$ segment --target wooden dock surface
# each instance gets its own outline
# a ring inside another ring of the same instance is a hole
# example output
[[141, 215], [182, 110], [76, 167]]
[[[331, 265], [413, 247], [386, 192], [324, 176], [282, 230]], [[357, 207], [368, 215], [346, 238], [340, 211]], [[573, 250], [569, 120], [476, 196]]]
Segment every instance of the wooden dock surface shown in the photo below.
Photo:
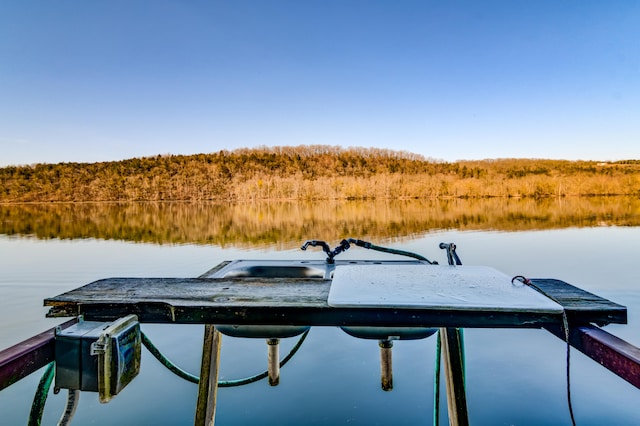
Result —
[[[445, 337], [445, 367], [449, 369], [447, 385], [449, 414], [461, 425], [468, 424], [463, 367], [448, 364], [462, 357], [462, 343], [454, 338], [461, 328], [545, 328], [559, 335], [564, 319], [559, 310], [530, 312], [521, 308], [466, 308], [462, 305], [441, 307], [409, 306], [397, 307], [330, 306], [328, 302], [332, 280], [316, 278], [219, 278], [201, 277], [197, 278], [111, 278], [98, 281], [46, 300], [44, 306], [50, 306], [49, 316], [83, 316], [88, 320], [111, 321], [129, 314], [136, 314], [141, 322], [184, 324], [206, 324], [196, 424], [213, 424], [215, 418], [218, 360], [220, 352], [220, 338], [215, 326], [225, 324], [247, 325], [310, 326], [440, 327]], [[530, 286], [562, 306], [572, 332], [570, 343], [621, 377], [637, 386], [640, 368], [638, 349], [624, 342], [614, 341], [607, 333], [590, 324], [627, 323], [627, 311], [625, 307], [561, 281], [553, 279], [531, 279]]]
[[[89, 320], [112, 320], [130, 314], [137, 314], [141, 322], [165, 323], [305, 325], [332, 326], [405, 326], [485, 328], [517, 327], [536, 328], [562, 322], [559, 314], [482, 309], [466, 310], [462, 308], [448, 310], [417, 308], [338, 308], [329, 306], [327, 302], [331, 280], [303, 278], [110, 278], [97, 281], [63, 294], [45, 300], [45, 306], [51, 307], [48, 315], [57, 317], [83, 315]], [[576, 324], [589, 324], [627, 323], [627, 312], [625, 307], [558, 280], [548, 279], [533, 279], [534, 286], [564, 307], [570, 322]]]

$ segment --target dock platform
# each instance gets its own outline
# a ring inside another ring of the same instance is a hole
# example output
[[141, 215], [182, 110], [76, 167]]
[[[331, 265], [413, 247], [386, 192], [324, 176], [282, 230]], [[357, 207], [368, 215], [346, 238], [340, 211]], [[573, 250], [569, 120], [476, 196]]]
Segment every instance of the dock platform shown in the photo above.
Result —
[[[62, 317], [83, 315], [86, 319], [107, 321], [135, 313], [143, 323], [209, 324], [253, 324], [331, 326], [407, 326], [479, 328], [540, 328], [546, 325], [562, 323], [562, 314], [555, 312], [532, 312], [517, 308], [511, 310], [486, 307], [451, 306], [446, 309], [435, 307], [356, 306], [344, 307], [329, 306], [328, 301], [332, 280], [312, 278], [214, 278], [203, 277], [199, 278], [113, 278], [103, 279], [45, 300], [44, 305], [50, 307], [49, 316]], [[594, 324], [627, 323], [627, 311], [625, 307], [559, 280], [535, 278], [530, 281], [544, 294], [562, 306], [571, 324]]]
[[[48, 316], [56, 317], [81, 316], [92, 321], [111, 321], [134, 313], [142, 323], [205, 324], [205, 331], [195, 424], [214, 424], [221, 331], [227, 326], [289, 327], [336, 326], [345, 328], [416, 329], [438, 329], [443, 350], [450, 420], [459, 426], [468, 424], [464, 379], [462, 328], [544, 328], [561, 338], [567, 324], [571, 333], [566, 341], [636, 386], [640, 386], [640, 355], [635, 347], [622, 341], [614, 341], [598, 326], [627, 323], [627, 311], [625, 307], [557, 279], [536, 278], [520, 282], [490, 268], [467, 266], [439, 266], [416, 261], [339, 261], [329, 264], [319, 261], [235, 261], [223, 263], [197, 278], [113, 278], [103, 279], [45, 300], [44, 305], [50, 307]], [[390, 336], [380, 338], [383, 389], [390, 381]], [[268, 340], [269, 346], [278, 341], [275, 337]]]

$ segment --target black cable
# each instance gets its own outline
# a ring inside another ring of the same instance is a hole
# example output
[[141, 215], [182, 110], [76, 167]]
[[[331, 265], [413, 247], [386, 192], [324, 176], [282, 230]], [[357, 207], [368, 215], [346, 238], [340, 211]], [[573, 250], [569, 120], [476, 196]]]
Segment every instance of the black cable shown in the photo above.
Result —
[[[157, 360], [164, 366], [179, 377], [192, 383], [198, 384], [200, 379], [200, 378], [185, 371], [178, 367], [158, 350], [158, 349], [145, 334], [141, 331], [142, 341], [144, 345]], [[267, 371], [242, 379], [221, 381], [217, 382], [219, 387], [231, 387], [243, 385], [255, 382], [265, 378], [268, 376], [268, 371]], [[297, 352], [309, 333], [307, 329], [301, 336], [296, 344], [291, 350], [287, 356], [280, 361], [280, 367], [283, 367], [295, 354]]]
[[423, 261], [425, 261], [430, 264], [434, 264], [426, 258], [418, 254], [406, 251], [379, 246], [372, 244], [372, 243], [357, 239], [349, 238], [347, 241], [360, 247], [373, 250], [392, 254], [405, 256], [414, 258]]

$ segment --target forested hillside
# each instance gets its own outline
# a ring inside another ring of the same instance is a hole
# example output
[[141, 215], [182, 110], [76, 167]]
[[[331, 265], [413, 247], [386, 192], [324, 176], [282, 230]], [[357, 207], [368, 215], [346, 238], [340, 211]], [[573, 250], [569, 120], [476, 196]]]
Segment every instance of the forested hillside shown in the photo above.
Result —
[[610, 163], [583, 161], [513, 159], [449, 162], [430, 160], [416, 154], [387, 150], [363, 148], [343, 148], [332, 146], [300, 146], [248, 149], [193, 155], [163, 155], [112, 162], [41, 164], [0, 168], [0, 202], [103, 201], [221, 200], [232, 201], [260, 199], [301, 200], [326, 199], [377, 199], [479, 197], [544, 197], [614, 195], [640, 195], [640, 161], [633, 160]]

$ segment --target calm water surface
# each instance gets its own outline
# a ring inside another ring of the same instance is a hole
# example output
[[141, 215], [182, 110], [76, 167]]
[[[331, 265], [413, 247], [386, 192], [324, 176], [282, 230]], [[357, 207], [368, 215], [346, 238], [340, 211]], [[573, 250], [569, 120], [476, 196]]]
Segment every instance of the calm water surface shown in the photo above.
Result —
[[[46, 318], [42, 300], [104, 277], [189, 277], [199, 275], [221, 261], [239, 258], [324, 258], [319, 251], [302, 252], [297, 248], [306, 239], [325, 239], [335, 245], [343, 237], [363, 238], [378, 244], [416, 252], [444, 264], [446, 260], [438, 242], [455, 242], [464, 265], [489, 265], [511, 275], [561, 279], [629, 307], [629, 324], [606, 326], [607, 330], [640, 346], [640, 272], [639, 268], [640, 240], [636, 199], [612, 207], [591, 200], [589, 208], [582, 205], [462, 205], [401, 205], [261, 206], [102, 206], [30, 207], [19, 210], [0, 210], [0, 349], [55, 325], [59, 320]], [[281, 385], [272, 388], [264, 381], [241, 387], [219, 389], [217, 425], [265, 424], [320, 425], [330, 424], [397, 425], [432, 424], [435, 338], [394, 343], [394, 390], [388, 393], [380, 389], [378, 341], [355, 339], [335, 328], [315, 327], [295, 357], [281, 371]], [[465, 330], [465, 335], [468, 407], [472, 424], [505, 425], [556, 425], [571, 424], [566, 399], [565, 344], [543, 330]], [[193, 424], [197, 387], [169, 373], [144, 348], [141, 375], [109, 404], [99, 404], [96, 394], [83, 392], [73, 425], [142, 424], [166, 425]], [[574, 350], [571, 354], [571, 387], [573, 407], [578, 425], [640, 425], [640, 391]], [[188, 371], [198, 375], [203, 327], [143, 324], [143, 330], [166, 355]], [[223, 337], [220, 379], [242, 378], [266, 369], [265, 341]], [[41, 371], [0, 392], [2, 424], [25, 424]], [[55, 424], [61, 415], [67, 394], [49, 395], [42, 424]], [[354, 259], [387, 257], [355, 247], [343, 255]], [[292, 338], [281, 342], [281, 355], [285, 355], [298, 339]], [[447, 424], [444, 400], [440, 424]]]

